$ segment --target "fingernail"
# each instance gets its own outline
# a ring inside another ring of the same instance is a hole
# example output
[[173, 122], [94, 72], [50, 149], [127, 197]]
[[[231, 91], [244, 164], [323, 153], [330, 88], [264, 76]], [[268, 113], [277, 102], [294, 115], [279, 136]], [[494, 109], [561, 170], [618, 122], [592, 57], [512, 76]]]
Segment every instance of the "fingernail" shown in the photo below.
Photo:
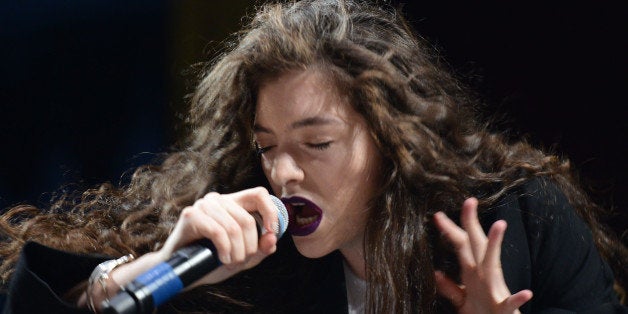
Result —
[[231, 257], [228, 255], [224, 256], [222, 259], [222, 263], [225, 264], [230, 264], [231, 262]]

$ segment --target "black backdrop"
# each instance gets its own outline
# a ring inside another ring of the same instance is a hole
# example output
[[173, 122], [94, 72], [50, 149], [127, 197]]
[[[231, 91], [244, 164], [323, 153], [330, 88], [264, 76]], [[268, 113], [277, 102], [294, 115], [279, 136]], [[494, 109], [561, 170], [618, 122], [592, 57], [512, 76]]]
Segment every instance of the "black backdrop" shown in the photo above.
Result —
[[[90, 1], [43, 0], [35, 2], [0, 3], [0, 207], [26, 202], [45, 206], [51, 192], [63, 185], [80, 189], [105, 181], [117, 183], [124, 172], [152, 159], [155, 153], [167, 150], [180, 134], [180, 115], [185, 109], [184, 95], [194, 77], [184, 73], [195, 63], [208, 60], [215, 53], [226, 35], [238, 29], [243, 14], [252, 10], [252, 2], [232, 0], [225, 4], [203, 1], [134, 0], [130, 1], [94, 0]], [[616, 215], [605, 218], [619, 232], [625, 232], [628, 207], [628, 167], [624, 161], [628, 131], [626, 103], [628, 18], [625, 2], [601, 0], [566, 4], [499, 1], [477, 4], [470, 1], [406, 1], [402, 6], [412, 25], [435, 45], [450, 64], [487, 102], [486, 112], [503, 116], [496, 128], [509, 130], [515, 136], [526, 136], [531, 142], [570, 157], [585, 183], [596, 189], [595, 198], [616, 209]], [[395, 6], [405, 1], [392, 1]]]

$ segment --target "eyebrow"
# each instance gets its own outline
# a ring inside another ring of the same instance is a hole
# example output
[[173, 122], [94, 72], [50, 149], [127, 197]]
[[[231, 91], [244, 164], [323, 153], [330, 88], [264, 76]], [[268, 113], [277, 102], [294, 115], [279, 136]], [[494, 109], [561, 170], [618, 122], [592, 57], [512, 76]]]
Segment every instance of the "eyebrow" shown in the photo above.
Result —
[[[293, 122], [290, 126], [291, 129], [296, 129], [305, 127], [322, 125], [337, 124], [340, 122], [335, 119], [316, 116], [314, 117], [310, 117]], [[256, 123], [255, 123], [253, 127], [254, 133], [272, 133], [271, 130]]]

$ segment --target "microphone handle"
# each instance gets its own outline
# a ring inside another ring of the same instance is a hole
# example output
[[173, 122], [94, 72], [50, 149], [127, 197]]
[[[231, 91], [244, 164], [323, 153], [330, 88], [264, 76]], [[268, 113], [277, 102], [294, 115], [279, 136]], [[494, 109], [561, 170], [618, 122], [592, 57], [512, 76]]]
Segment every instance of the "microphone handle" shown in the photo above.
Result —
[[214, 246], [209, 239], [202, 239], [178, 250], [165, 262], [160, 263], [138, 277], [127, 285], [113, 298], [108, 302], [104, 300], [102, 306], [104, 314], [123, 314], [152, 313], [153, 309], [164, 303], [193, 282], [221, 265]]

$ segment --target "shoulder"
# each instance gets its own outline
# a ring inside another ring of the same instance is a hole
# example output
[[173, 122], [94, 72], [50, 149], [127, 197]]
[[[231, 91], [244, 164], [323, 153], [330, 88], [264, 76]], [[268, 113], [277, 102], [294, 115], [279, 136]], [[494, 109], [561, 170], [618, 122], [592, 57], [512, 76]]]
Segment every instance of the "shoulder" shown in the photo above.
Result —
[[554, 182], [547, 178], [533, 178], [514, 188], [508, 192], [492, 205], [482, 210], [481, 220], [486, 229], [495, 221], [501, 219], [506, 220], [510, 227], [516, 227], [520, 225], [529, 236], [527, 240], [537, 240], [542, 237], [553, 236], [568, 236], [575, 233], [582, 235], [587, 235], [590, 239], [590, 229], [570, 203], [568, 198]]
[[5, 302], [4, 313], [88, 313], [89, 311], [77, 308], [63, 300], [62, 296], [70, 289], [86, 279], [97, 264], [107, 259], [103, 256], [92, 256], [69, 253], [39, 244], [35, 242], [27, 242], [24, 246], [9, 285], [7, 298]]
[[[561, 252], [567, 253], [582, 252], [586, 250], [595, 250], [593, 236], [589, 227], [570, 203], [567, 197], [556, 184], [546, 178], [535, 178], [528, 181], [512, 190], [491, 206], [483, 210], [481, 217], [482, 224], [487, 230], [494, 221], [505, 220], [508, 224], [505, 239], [509, 241], [514, 241], [518, 245], [527, 247], [531, 263], [540, 263], [567, 259], [569, 255], [560, 255]], [[504, 248], [508, 253], [508, 247]]]
[[549, 179], [541, 177], [529, 180], [506, 195], [497, 205], [504, 204], [512, 212], [504, 215], [509, 218], [509, 223], [520, 223], [524, 229], [527, 241], [532, 253], [540, 253], [548, 250], [555, 253], [564, 250], [572, 250], [586, 248], [595, 249], [593, 236], [589, 225], [585, 222], [558, 185]]
[[511, 291], [517, 291], [523, 289], [532, 289], [535, 296], [529, 306], [536, 311], [547, 307], [576, 311], [617, 302], [612, 288], [614, 280], [612, 272], [597, 250], [593, 236], [588, 224], [582, 219], [558, 185], [547, 178], [535, 178], [528, 181], [509, 192], [497, 202], [484, 211], [482, 221], [487, 228], [495, 221], [501, 219], [506, 220], [508, 226], [502, 247], [502, 263], [506, 280]]

